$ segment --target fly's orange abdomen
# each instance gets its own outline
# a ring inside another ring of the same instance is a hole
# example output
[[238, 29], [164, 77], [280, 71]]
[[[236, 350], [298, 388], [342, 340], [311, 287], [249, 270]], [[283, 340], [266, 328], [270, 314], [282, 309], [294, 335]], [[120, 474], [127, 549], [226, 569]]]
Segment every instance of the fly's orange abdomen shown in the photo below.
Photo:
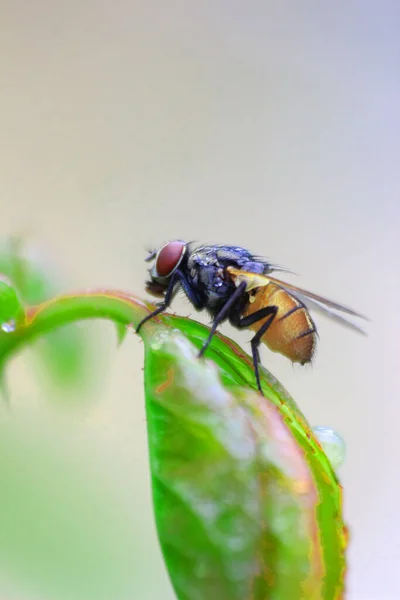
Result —
[[[300, 301], [276, 284], [270, 283], [266, 286], [258, 288], [250, 295], [250, 299], [242, 315], [248, 316], [267, 306], [277, 306], [278, 310], [271, 324], [261, 339], [272, 351], [280, 353], [294, 362], [305, 363], [310, 361], [314, 352], [316, 344], [316, 328], [307, 309]], [[267, 317], [249, 326], [253, 330], [258, 331], [264, 322], [271, 317]]]

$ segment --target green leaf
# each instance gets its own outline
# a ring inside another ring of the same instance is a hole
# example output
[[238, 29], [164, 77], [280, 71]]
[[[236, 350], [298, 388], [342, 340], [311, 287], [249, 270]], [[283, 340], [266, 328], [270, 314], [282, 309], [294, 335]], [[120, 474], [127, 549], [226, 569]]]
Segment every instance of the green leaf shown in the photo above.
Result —
[[[249, 358], [232, 342], [218, 335], [207, 354], [209, 361], [199, 360], [192, 342], [200, 348], [209, 331], [200, 325], [181, 318], [164, 317], [164, 321], [174, 327], [159, 327], [143, 334], [146, 347], [145, 378], [147, 416], [154, 502], [158, 532], [168, 570], [179, 600], [252, 598], [256, 600], [319, 599], [331, 600], [341, 597], [344, 574], [345, 531], [341, 518], [341, 490], [332, 468], [303, 416], [285, 390], [263, 369], [263, 382], [266, 398], [243, 387], [246, 383], [255, 386], [254, 375]], [[185, 330], [186, 338], [178, 331]]]

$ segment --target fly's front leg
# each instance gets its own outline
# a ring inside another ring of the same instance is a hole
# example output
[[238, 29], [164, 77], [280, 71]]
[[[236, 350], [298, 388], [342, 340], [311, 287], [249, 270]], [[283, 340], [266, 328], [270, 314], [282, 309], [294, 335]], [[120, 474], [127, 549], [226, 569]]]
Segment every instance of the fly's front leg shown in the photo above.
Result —
[[200, 300], [185, 276], [180, 270], [176, 270], [172, 275], [168, 284], [164, 299], [158, 306], [158, 308], [144, 318], [139, 324], [135, 332], [138, 333], [142, 326], [148, 321], [164, 311], [169, 307], [174, 296], [177, 290], [177, 286], [181, 285], [188, 298], [197, 310], [204, 308]]
[[179, 282], [179, 278], [176, 271], [174, 272], [169, 282], [167, 290], [165, 294], [164, 300], [159, 304], [158, 308], [148, 315], [142, 319], [142, 320], [138, 325], [136, 329], [136, 333], [139, 333], [140, 329], [146, 322], [155, 317], [169, 307], [174, 294], [175, 287]]

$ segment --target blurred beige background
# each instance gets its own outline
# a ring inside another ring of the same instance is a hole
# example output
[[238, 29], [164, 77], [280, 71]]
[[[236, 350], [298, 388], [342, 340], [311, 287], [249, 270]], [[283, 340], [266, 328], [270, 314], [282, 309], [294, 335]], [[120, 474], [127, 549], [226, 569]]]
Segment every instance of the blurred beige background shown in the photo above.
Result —
[[[400, 485], [398, 476], [400, 401], [398, 391], [399, 361], [400, 147], [400, 8], [397, 2], [338, 2], [217, 1], [123, 2], [25, 2], [18, 0], [1, 4], [0, 183], [0, 237], [26, 232], [69, 275], [74, 287], [111, 286], [144, 295], [145, 249], [174, 237], [243, 245], [302, 275], [291, 281], [351, 306], [372, 317], [366, 339], [317, 316], [321, 341], [313, 368], [292, 367], [284, 358], [263, 350], [263, 363], [284, 383], [313, 425], [329, 425], [342, 434], [347, 444], [347, 460], [340, 473], [345, 492], [345, 515], [351, 530], [348, 584], [349, 600], [385, 600], [400, 598], [399, 554], [400, 550]], [[112, 326], [98, 325], [106, 351], [100, 361], [108, 367], [97, 392], [97, 402], [80, 415], [69, 417], [68, 432], [97, 439], [108, 458], [107, 469], [119, 475], [122, 502], [130, 502], [134, 510], [125, 535], [134, 537], [138, 551], [131, 564], [137, 585], [137, 599], [174, 598], [161, 558], [152, 518], [142, 386], [143, 348], [133, 335], [117, 351]], [[40, 388], [30, 377], [22, 358], [11, 367], [9, 383], [20, 412], [47, 414], [40, 402]], [[251, 335], [223, 329], [245, 346]], [[182, 298], [173, 307], [186, 315], [194, 311]]]

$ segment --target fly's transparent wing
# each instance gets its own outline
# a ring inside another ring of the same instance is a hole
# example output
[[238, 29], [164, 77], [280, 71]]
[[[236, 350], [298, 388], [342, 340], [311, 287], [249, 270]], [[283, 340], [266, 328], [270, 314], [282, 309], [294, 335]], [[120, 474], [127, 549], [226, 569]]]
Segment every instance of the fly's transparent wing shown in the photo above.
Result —
[[231, 274], [237, 286], [244, 280], [247, 285], [246, 290], [249, 291], [258, 287], [264, 287], [271, 283], [276, 284], [297, 298], [307, 306], [307, 308], [314, 309], [350, 328], [354, 329], [363, 334], [367, 335], [364, 329], [350, 317], [354, 317], [359, 319], [368, 320], [368, 318], [352, 309], [288, 283], [284, 282], [279, 279], [270, 276], [253, 274], [230, 267], [228, 267], [227, 271]]

